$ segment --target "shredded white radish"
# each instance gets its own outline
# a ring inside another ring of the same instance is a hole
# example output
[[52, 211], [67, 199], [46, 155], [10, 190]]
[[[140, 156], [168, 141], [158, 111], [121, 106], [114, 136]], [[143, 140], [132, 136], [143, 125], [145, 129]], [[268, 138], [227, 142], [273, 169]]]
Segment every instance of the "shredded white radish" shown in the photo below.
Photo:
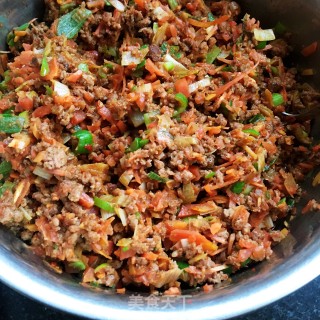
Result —
[[137, 89], [136, 92], [141, 93], [152, 93], [153, 91], [152, 85], [151, 83], [148, 83], [144, 84], [140, 86], [139, 85]]
[[174, 65], [174, 70], [178, 70], [182, 71], [189, 70], [179, 62], [174, 59], [171, 55], [167, 53], [164, 57], [164, 61], [167, 62], [172, 62]]
[[34, 174], [46, 180], [50, 180], [52, 176], [53, 175], [49, 173], [44, 169], [38, 166], [37, 165], [33, 171], [33, 175]]
[[276, 38], [272, 29], [254, 29], [254, 36], [257, 41], [268, 41], [275, 40]]
[[201, 80], [196, 82], [189, 85], [189, 92], [192, 93], [201, 88], [203, 88], [211, 85], [211, 81], [209, 77], [207, 77]]
[[64, 84], [58, 81], [54, 80], [53, 81], [54, 87], [54, 91], [56, 94], [56, 95], [61, 97], [70, 96], [70, 91], [68, 87]]
[[123, 66], [127, 66], [133, 64], [137, 65], [138, 64], [141, 62], [141, 58], [133, 56], [130, 51], [124, 51], [123, 53], [122, 51], [122, 55], [121, 64]]
[[121, 12], [124, 12], [125, 11], [125, 7], [124, 4], [117, 0], [109, 0], [110, 4], [115, 7], [115, 8]]

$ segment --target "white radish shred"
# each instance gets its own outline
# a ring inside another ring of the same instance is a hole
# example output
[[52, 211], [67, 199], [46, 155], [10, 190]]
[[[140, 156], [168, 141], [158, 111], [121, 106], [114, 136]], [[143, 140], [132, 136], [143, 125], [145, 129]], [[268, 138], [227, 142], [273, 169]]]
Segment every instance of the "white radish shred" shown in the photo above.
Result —
[[153, 10], [153, 14], [155, 15], [158, 20], [162, 20], [162, 19], [167, 17], [170, 15], [160, 7], [158, 7]]
[[272, 29], [254, 29], [254, 36], [257, 41], [271, 41], [276, 39], [276, 38]]
[[196, 82], [189, 85], [189, 92], [192, 93], [201, 88], [203, 88], [211, 85], [211, 81], [209, 77], [207, 77], [201, 80]]
[[115, 207], [115, 211], [117, 215], [120, 219], [123, 226], [127, 226], [127, 216], [125, 210], [121, 208]]
[[33, 171], [33, 175], [34, 174], [46, 180], [50, 180], [52, 176], [53, 175], [49, 173], [44, 169], [38, 166], [37, 165]]
[[141, 93], [152, 93], [153, 91], [152, 85], [151, 83], [148, 83], [144, 84], [140, 86], [139, 85], [137, 89], [136, 92]]
[[141, 61], [141, 58], [133, 56], [130, 51], [124, 51], [123, 53], [122, 51], [121, 65], [124, 66], [128, 66], [132, 64], [138, 65]]
[[110, 4], [115, 7], [115, 8], [121, 12], [124, 12], [125, 11], [125, 7], [124, 4], [117, 0], [109, 0]]
[[174, 59], [171, 55], [167, 53], [164, 57], [164, 61], [167, 62], [172, 62], [174, 65], [174, 70], [178, 70], [182, 71], [189, 70], [179, 62]]
[[70, 96], [70, 91], [68, 87], [64, 84], [58, 81], [54, 80], [53, 79], [54, 89], [54, 94], [55, 92], [57, 96], [62, 97]]

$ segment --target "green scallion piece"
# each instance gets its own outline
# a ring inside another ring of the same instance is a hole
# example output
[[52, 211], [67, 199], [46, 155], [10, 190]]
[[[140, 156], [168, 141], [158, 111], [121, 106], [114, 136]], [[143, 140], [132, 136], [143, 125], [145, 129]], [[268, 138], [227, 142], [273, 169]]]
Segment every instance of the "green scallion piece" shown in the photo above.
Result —
[[5, 132], [3, 133], [11, 134], [21, 132], [21, 131], [23, 128], [23, 127], [25, 120], [23, 117], [15, 116], [7, 116], [1, 115], [0, 118], [0, 132]]
[[57, 29], [57, 33], [60, 37], [60, 35], [64, 35], [69, 39], [71, 39], [75, 37], [78, 33], [84, 24], [85, 22], [92, 13], [90, 10], [83, 8], [79, 7], [64, 15], [59, 18]]
[[71, 268], [81, 271], [82, 271], [86, 269], [86, 267], [84, 263], [82, 261], [78, 260], [79, 261], [70, 262], [69, 265]]
[[249, 258], [247, 259], [241, 263], [241, 267], [245, 267], [250, 263], [253, 261], [251, 260], [253, 259]]
[[160, 47], [160, 51], [161, 50], [163, 54], [166, 54], [168, 50], [168, 46], [167, 42], [163, 42]]
[[3, 161], [0, 165], [0, 173], [2, 177], [2, 179], [6, 179], [9, 175], [12, 169], [12, 167], [11, 162], [5, 161]]
[[233, 271], [231, 266], [229, 266], [221, 271], [224, 272], [222, 273], [229, 275], [233, 274], [232, 273], [232, 271]]
[[220, 54], [221, 50], [219, 47], [215, 46], [207, 53], [206, 58], [206, 63], [211, 64], [213, 63], [218, 56]]
[[145, 113], [144, 116], [144, 121], [146, 126], [148, 127], [148, 125], [154, 121], [155, 121], [156, 117], [159, 113], [159, 111], [151, 111], [153, 112]]
[[274, 75], [278, 76], [279, 75], [279, 71], [277, 67], [271, 66], [271, 70], [273, 74]]
[[216, 174], [217, 173], [213, 171], [205, 175], [205, 179], [209, 179], [215, 176]]
[[113, 213], [115, 212], [114, 207], [112, 204], [100, 198], [96, 197], [94, 197], [94, 205], [108, 212]]
[[249, 123], [253, 124], [258, 122], [260, 121], [264, 121], [265, 119], [265, 118], [262, 114], [258, 114], [256, 115], [255, 115], [251, 118], [248, 120], [248, 124]]
[[265, 48], [267, 44], [267, 41], [260, 41], [256, 47], [256, 49], [260, 50]]
[[79, 154], [87, 154], [91, 151], [90, 150], [94, 143], [93, 142], [93, 137], [92, 133], [87, 130], [78, 130], [72, 135], [78, 138], [78, 144], [75, 150], [76, 153]]
[[255, 137], [258, 137], [260, 134], [260, 132], [254, 129], [245, 129], [241, 131], [243, 131], [243, 132], [251, 135]]
[[273, 93], [272, 96], [272, 100], [273, 104], [275, 107], [280, 105], [284, 103], [284, 99], [282, 95], [278, 93]]
[[151, 171], [148, 175], [148, 177], [149, 179], [164, 183], [166, 183], [168, 180], [167, 179], [162, 177], [155, 173], [156, 172]]
[[283, 35], [287, 30], [286, 26], [280, 22], [277, 22], [277, 23], [274, 28], [274, 30], [275, 34], [279, 36], [279, 35]]
[[165, 61], [163, 65], [165, 70], [168, 71], [172, 71], [174, 68], [174, 63], [170, 61], [166, 62]]
[[178, 6], [178, 2], [175, 0], [167, 0], [169, 5], [172, 11], [173, 10], [174, 11]]
[[1, 198], [3, 194], [8, 190], [12, 190], [14, 186], [14, 183], [7, 181], [0, 187], [0, 196]]
[[249, 185], [246, 185], [242, 193], [245, 195], [249, 195], [253, 189], [253, 186]]
[[294, 199], [291, 198], [286, 201], [287, 205], [291, 208], [295, 205], [295, 203]]
[[189, 265], [187, 262], [183, 261], [178, 261], [176, 262], [180, 270], [181, 269], [182, 270], [190, 266]]
[[210, 22], [215, 20], [215, 16], [210, 12], [209, 11], [207, 18], [208, 16], [208, 21], [210, 21]]
[[286, 197], [282, 198], [277, 204], [278, 206], [283, 204], [286, 203]]
[[89, 72], [89, 69], [88, 64], [85, 63], [81, 63], [78, 65], [78, 69], [84, 72]]
[[129, 250], [129, 247], [127, 246], [123, 247], [122, 246], [122, 251], [125, 252]]
[[179, 107], [175, 110], [174, 114], [174, 118], [175, 117], [179, 115], [185, 111], [188, 105], [188, 100], [186, 96], [182, 93], [177, 93], [175, 96], [175, 100], [178, 101], [179, 105]]
[[42, 60], [40, 72], [40, 75], [43, 77], [47, 76], [49, 74], [50, 70], [46, 55], [44, 55]]
[[242, 190], [243, 192], [245, 186], [245, 182], [243, 181], [239, 181], [235, 183], [231, 186], [231, 191], [236, 194], [238, 194], [242, 193]]
[[7, 88], [7, 86], [11, 79], [10, 72], [9, 70], [8, 70], [4, 72], [3, 76], [3, 80], [4, 81], [0, 82], [0, 89], [1, 91], [5, 91]]
[[133, 142], [131, 144], [129, 148], [127, 148], [126, 152], [133, 152], [144, 147], [149, 141], [148, 139], [143, 139], [139, 137], [138, 137], [136, 138], [135, 138]]

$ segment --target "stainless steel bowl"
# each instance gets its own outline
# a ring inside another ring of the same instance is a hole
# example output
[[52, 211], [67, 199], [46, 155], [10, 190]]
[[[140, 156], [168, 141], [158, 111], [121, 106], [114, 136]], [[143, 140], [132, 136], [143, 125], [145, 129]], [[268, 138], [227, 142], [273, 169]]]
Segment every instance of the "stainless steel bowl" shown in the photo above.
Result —
[[[149, 296], [141, 292], [129, 292], [124, 295], [117, 295], [111, 290], [96, 290], [82, 287], [69, 275], [57, 275], [47, 268], [38, 258], [31, 254], [21, 242], [4, 229], [0, 229], [0, 279], [9, 286], [35, 299], [52, 306], [82, 316], [98, 319], [151, 319], [155, 320], [174, 319], [225, 319], [251, 311], [277, 300], [299, 288], [320, 274], [320, 213], [313, 213], [303, 216], [299, 215], [290, 228], [292, 232], [275, 250], [271, 259], [256, 266], [254, 270], [249, 269], [234, 276], [232, 283], [226, 283], [207, 295], [198, 290], [185, 291], [182, 297], [175, 298]], [[309, 58], [301, 58], [299, 53], [302, 47], [320, 38], [320, 0], [284, 0], [280, 1], [272, 0], [245, 0], [239, 1], [243, 9], [243, 13], [247, 12], [261, 20], [264, 27], [273, 27], [279, 20], [292, 31], [291, 43], [295, 50], [295, 62], [298, 66], [318, 68], [318, 74], [312, 80], [316, 86], [320, 87], [320, 57], [318, 53]], [[4, 1], [0, 2], [0, 22], [4, 25], [0, 30], [2, 40], [10, 27], [20, 24], [34, 17], [41, 17], [42, 7], [42, 0], [24, 1]], [[302, 200], [300, 207], [310, 198], [320, 198], [318, 190], [310, 186], [310, 181], [305, 181], [306, 194]], [[319, 135], [319, 126], [315, 125], [314, 135]]]

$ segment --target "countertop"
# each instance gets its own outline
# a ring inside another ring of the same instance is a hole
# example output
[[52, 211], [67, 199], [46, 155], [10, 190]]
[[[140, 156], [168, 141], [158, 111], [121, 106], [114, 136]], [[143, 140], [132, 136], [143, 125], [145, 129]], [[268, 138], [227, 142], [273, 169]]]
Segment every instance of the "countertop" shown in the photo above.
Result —
[[[286, 297], [272, 304], [251, 313], [232, 319], [243, 320], [302, 320], [313, 320], [320, 319], [320, 276], [313, 281], [297, 291]], [[0, 283], [0, 319], [11, 320], [85, 320], [85, 318], [77, 317], [54, 309], [32, 300], [28, 298]]]

